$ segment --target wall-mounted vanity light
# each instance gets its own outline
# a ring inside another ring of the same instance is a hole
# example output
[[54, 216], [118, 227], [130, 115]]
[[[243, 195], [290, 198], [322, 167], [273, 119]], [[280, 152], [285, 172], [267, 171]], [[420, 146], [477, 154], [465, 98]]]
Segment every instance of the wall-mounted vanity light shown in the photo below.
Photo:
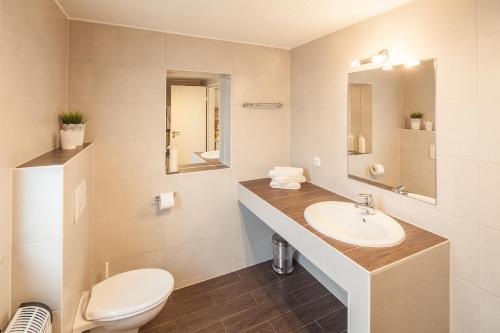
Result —
[[372, 63], [376, 64], [381, 63], [385, 61], [389, 58], [389, 53], [387, 49], [384, 49], [367, 58], [356, 60], [355, 60], [350, 63], [351, 67], [358, 67], [358, 66]]
[[358, 67], [362, 65], [369, 64], [379, 64], [383, 63], [382, 70], [386, 71], [391, 70], [395, 67], [404, 66], [408, 68], [420, 65], [420, 61], [418, 59], [412, 58], [407, 59], [403, 62], [399, 62], [395, 63], [391, 62], [389, 55], [389, 51], [386, 49], [384, 49], [367, 58], [355, 60], [350, 63], [351, 67]]

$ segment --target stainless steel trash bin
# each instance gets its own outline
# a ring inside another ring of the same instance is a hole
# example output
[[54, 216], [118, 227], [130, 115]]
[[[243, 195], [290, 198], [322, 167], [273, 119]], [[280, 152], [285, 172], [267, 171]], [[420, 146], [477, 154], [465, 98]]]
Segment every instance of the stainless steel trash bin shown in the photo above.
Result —
[[279, 274], [289, 274], [294, 270], [293, 257], [295, 250], [286, 240], [276, 233], [272, 236], [273, 248], [273, 263], [272, 267], [275, 272]]

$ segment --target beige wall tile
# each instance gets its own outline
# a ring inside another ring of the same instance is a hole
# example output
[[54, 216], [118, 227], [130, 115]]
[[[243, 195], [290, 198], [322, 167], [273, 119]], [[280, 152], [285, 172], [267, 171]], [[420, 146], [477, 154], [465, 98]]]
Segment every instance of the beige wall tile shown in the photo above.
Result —
[[372, 315], [371, 319], [372, 333], [393, 333], [406, 332], [410, 333], [431, 332], [449, 332], [449, 277], [446, 276], [419, 290], [419, 292], [412, 294]]
[[444, 99], [438, 102], [437, 109], [436, 131], [438, 148], [437, 153], [444, 156], [471, 159], [475, 159], [476, 155], [478, 142], [477, 123], [476, 99], [454, 99], [450, 100]]
[[[12, 252], [12, 308], [16, 309], [21, 302], [33, 301], [33, 299], [46, 304], [52, 309], [57, 310], [61, 310], [61, 278], [60, 265], [62, 261], [62, 251], [61, 238], [47, 241], [28, 244], [29, 245], [14, 246]], [[40, 288], [40, 284], [33, 281], [43, 281], [44, 288]], [[41, 257], [46, 265], [39, 265]]]
[[371, 309], [372, 313], [378, 312], [384, 308], [411, 294], [420, 292], [421, 289], [443, 277], [449, 276], [450, 272], [450, 264], [449, 260], [450, 254], [450, 244], [448, 243], [435, 248], [431, 249], [415, 256], [408, 260], [397, 265], [376, 273], [371, 276]]
[[[93, 47], [92, 61], [101, 63], [160, 67], [164, 66], [165, 43], [164, 34], [158, 32], [136, 29], [131, 29], [109, 25], [99, 24], [101, 25], [93, 25], [93, 39], [92, 43]], [[91, 41], [83, 41], [89, 43]]]
[[474, 284], [479, 285], [479, 259], [480, 255], [479, 248], [480, 248], [479, 225], [461, 219], [455, 218], [450, 223], [452, 246], [452, 254], [451, 258], [452, 266], [452, 272], [461, 278]]
[[476, 286], [456, 277], [452, 277], [451, 282], [452, 293], [451, 302], [451, 330], [455, 333], [460, 333], [479, 332], [480, 330], [479, 326], [480, 320], [479, 316], [480, 312], [480, 290]]
[[494, 295], [500, 298], [500, 284], [497, 282], [500, 281], [500, 262], [498, 259], [498, 253], [500, 253], [500, 232], [486, 227], [481, 227], [480, 232], [480, 284], [481, 288]]
[[500, 33], [493, 33], [495, 34], [482, 35], [478, 37], [478, 89], [479, 97], [500, 97], [500, 92], [497, 88], [500, 84], [500, 65], [497, 60], [497, 55], [500, 51]]
[[478, 189], [479, 163], [475, 161], [458, 159], [445, 157], [439, 157], [437, 164], [438, 207], [449, 214], [470, 220], [475, 221], [477, 217], [477, 201]]
[[498, 315], [500, 312], [500, 299], [494, 296], [484, 292], [481, 293], [480, 306], [481, 312], [480, 316], [481, 320], [480, 331], [482, 333], [492, 333], [500, 331], [500, 316]]
[[500, 208], [497, 201], [498, 195], [498, 188], [500, 188], [500, 164], [480, 163], [479, 184], [479, 224], [490, 227], [500, 231]]
[[500, 32], [500, 23], [498, 20], [500, 13], [500, 3], [495, 0], [477, 0], [478, 30], [479, 34], [487, 34], [496, 32]]
[[478, 160], [500, 164], [500, 153], [498, 149], [498, 144], [500, 141], [500, 134], [496, 126], [500, 121], [500, 98], [484, 98], [479, 100], [478, 105], [477, 123], [478, 143]]

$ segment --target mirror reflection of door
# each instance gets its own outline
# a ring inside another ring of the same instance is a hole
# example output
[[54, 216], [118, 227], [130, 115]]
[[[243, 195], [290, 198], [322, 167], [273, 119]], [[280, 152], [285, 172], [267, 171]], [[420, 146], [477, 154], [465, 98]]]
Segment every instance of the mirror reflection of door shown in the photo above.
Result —
[[207, 130], [207, 151], [219, 151], [220, 136], [219, 105], [219, 85], [208, 86], [208, 107]]
[[178, 148], [178, 164], [188, 164], [192, 163], [192, 156], [193, 152], [202, 152], [206, 150], [206, 130], [207, 90], [205, 86], [193, 86], [171, 85], [171, 120], [170, 143]]

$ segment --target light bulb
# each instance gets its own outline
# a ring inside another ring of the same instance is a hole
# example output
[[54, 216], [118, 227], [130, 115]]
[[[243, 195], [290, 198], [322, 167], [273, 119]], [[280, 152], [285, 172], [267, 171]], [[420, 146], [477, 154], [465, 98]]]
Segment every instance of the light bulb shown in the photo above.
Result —
[[387, 55], [385, 54], [379, 54], [381, 53], [374, 55], [371, 58], [372, 63], [373, 63], [377, 64], [382, 62], [386, 60], [387, 59]]
[[420, 61], [417, 59], [407, 59], [405, 62], [405, 66], [408, 67], [413, 67], [419, 65], [420, 65]]
[[359, 67], [361, 63], [360, 62], [359, 60], [355, 60], [351, 62], [350, 65], [352, 67]]

